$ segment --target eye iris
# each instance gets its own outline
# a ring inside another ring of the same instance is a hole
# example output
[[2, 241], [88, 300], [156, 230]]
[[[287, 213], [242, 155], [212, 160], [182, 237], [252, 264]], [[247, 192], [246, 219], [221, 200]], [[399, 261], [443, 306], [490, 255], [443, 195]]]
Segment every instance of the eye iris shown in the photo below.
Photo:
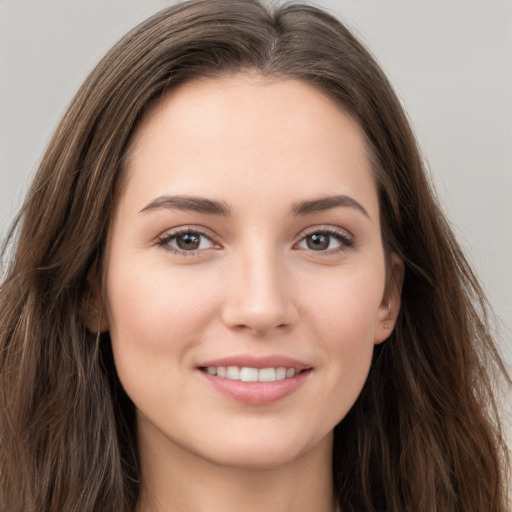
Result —
[[183, 250], [194, 250], [199, 248], [200, 242], [200, 235], [192, 233], [186, 233], [181, 235], [176, 238], [176, 243], [179, 248]]
[[318, 233], [307, 236], [306, 241], [308, 248], [312, 250], [323, 250], [328, 248], [330, 240], [330, 236], [326, 234]]

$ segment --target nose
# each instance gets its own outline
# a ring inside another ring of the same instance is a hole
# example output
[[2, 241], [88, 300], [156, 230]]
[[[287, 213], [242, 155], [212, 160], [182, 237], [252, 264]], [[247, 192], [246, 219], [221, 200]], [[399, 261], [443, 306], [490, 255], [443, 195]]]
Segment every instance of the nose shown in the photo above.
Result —
[[231, 266], [225, 289], [225, 299], [222, 311], [222, 319], [225, 325], [232, 329], [245, 331], [254, 335], [261, 336], [277, 330], [284, 331], [293, 326], [298, 317], [291, 277], [286, 271], [284, 263], [273, 253], [260, 251], [249, 255], [241, 256]]

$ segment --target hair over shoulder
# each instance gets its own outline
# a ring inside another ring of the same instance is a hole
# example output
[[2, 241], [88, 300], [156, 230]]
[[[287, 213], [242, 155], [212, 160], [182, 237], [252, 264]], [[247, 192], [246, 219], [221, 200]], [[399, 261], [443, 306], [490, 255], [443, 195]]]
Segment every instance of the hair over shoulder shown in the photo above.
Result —
[[110, 50], [82, 85], [56, 130], [4, 248], [5, 271], [0, 291], [0, 511], [5, 512], [66, 512], [135, 511], [140, 481], [133, 405], [117, 379], [108, 334], [90, 333], [83, 318], [92, 281], [102, 283], [102, 266], [112, 212], [122, 180], [131, 137], [141, 118], [166, 92], [187, 81], [205, 77], [220, 77], [247, 71], [275, 77], [301, 79], [316, 86], [335, 101], [358, 122], [365, 134], [379, 195], [383, 242], [389, 262], [393, 253], [402, 258], [405, 267], [401, 311], [394, 332], [386, 342], [376, 346], [368, 380], [354, 407], [335, 429], [333, 477], [342, 512], [483, 512], [507, 512], [507, 449], [500, 428], [494, 385], [496, 376], [503, 375], [510, 381], [491, 336], [484, 295], [434, 197], [410, 126], [391, 85], [371, 55], [341, 22], [317, 7], [292, 3], [272, 8], [257, 0], [190, 0], [165, 9], [133, 29]]

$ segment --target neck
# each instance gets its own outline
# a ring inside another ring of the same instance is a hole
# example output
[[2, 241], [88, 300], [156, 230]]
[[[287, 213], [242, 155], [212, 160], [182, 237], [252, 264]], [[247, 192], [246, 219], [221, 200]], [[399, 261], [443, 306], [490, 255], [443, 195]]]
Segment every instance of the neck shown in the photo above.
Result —
[[142, 487], [137, 512], [240, 512], [254, 512], [264, 510], [286, 512], [331, 512], [339, 510], [335, 505], [332, 478], [332, 436], [330, 435], [314, 448], [293, 461], [261, 468], [220, 465], [196, 455], [172, 443], [163, 450], [161, 442], [154, 442], [154, 437], [145, 438], [139, 435], [139, 449], [141, 465]]

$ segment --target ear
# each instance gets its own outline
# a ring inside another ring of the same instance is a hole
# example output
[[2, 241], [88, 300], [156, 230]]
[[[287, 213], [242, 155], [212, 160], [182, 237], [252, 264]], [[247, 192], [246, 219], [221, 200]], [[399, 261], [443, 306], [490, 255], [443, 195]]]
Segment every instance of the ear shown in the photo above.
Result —
[[379, 307], [374, 336], [374, 343], [377, 344], [386, 340], [391, 334], [393, 330], [400, 310], [401, 296], [401, 291], [404, 275], [404, 265], [402, 260], [397, 255], [393, 254], [391, 260], [391, 267], [388, 273], [387, 279], [382, 301]]
[[89, 288], [82, 302], [81, 311], [81, 315], [84, 322], [89, 331], [96, 334], [97, 333], [105, 332], [109, 330], [109, 322], [101, 291], [101, 287], [98, 283], [96, 279], [90, 276], [88, 280]]

